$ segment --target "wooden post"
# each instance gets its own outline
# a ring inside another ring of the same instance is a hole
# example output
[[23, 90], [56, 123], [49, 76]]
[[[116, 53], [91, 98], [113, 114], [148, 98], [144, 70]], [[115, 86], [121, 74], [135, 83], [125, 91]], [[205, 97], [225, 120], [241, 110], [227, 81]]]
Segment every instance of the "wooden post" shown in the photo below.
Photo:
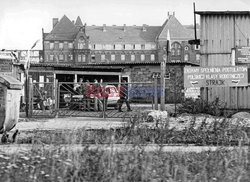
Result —
[[25, 101], [26, 105], [25, 109], [26, 117], [29, 117], [29, 84], [28, 73], [28, 69], [26, 69], [25, 72]]
[[158, 92], [157, 85], [157, 78], [158, 77], [154, 78], [154, 110], [158, 110], [158, 93], [157, 90]]
[[28, 110], [28, 116], [29, 118], [32, 117], [33, 109], [33, 87], [32, 78], [29, 78], [29, 82], [28, 86], [29, 84], [28, 89], [28, 104], [29, 102], [28, 107], [29, 105]]
[[164, 111], [165, 111], [165, 78], [164, 78], [166, 70], [166, 62], [165, 59], [162, 63], [161, 61], [161, 89], [162, 93], [161, 98], [161, 110]]

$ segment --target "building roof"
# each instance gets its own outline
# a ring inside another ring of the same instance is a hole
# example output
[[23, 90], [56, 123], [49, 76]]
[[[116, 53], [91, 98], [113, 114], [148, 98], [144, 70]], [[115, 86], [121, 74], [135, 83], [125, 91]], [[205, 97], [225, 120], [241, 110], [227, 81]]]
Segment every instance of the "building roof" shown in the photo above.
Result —
[[[146, 31], [142, 31], [143, 27], [141, 26], [125, 26], [127, 27], [121, 26], [106, 26], [105, 29], [107, 31], [103, 31], [103, 26], [89, 26], [87, 27], [86, 28], [86, 33], [90, 38], [90, 42], [95, 43], [122, 43], [131, 42], [135, 43], [150, 42], [154, 42], [157, 35], [161, 27], [159, 26], [145, 26]], [[125, 27], [125, 32], [124, 30]]]
[[64, 15], [61, 20], [57, 23], [50, 33], [45, 37], [45, 40], [73, 40], [76, 33], [77, 33], [78, 29], [70, 19], [65, 15]]
[[177, 19], [174, 15], [170, 15], [168, 19], [166, 20], [162, 26], [162, 28], [160, 32], [159, 33], [159, 39], [166, 39], [167, 37], [167, 30], [169, 30], [170, 34], [170, 38], [174, 40], [188, 40], [193, 38], [193, 35], [191, 31], [186, 29]]
[[75, 26], [79, 26], [79, 27], [83, 26], [83, 24], [80, 17], [78, 16], [75, 23]]
[[[187, 40], [193, 37], [192, 33], [183, 26], [175, 17], [176, 16], [171, 15], [168, 20], [166, 20], [162, 26], [149, 26], [145, 25], [141, 26], [105, 26], [107, 25], [101, 26], [86, 26], [85, 28], [87, 37], [88, 35], [91, 43], [102, 43], [100, 44], [107, 43], [105, 44], [113, 43], [111, 44], [118, 43], [141, 43], [154, 42], [159, 35], [159, 38], [166, 38], [167, 28], [170, 32], [171, 39], [176, 40]], [[60, 20], [49, 34], [45, 36], [45, 40], [58, 40], [73, 41], [76, 35], [79, 30], [79, 27], [83, 26], [80, 17], [78, 16], [75, 24], [66, 16], [64, 15], [61, 20]]]
[[250, 15], [250, 11], [195, 11], [195, 14], [204, 15]]

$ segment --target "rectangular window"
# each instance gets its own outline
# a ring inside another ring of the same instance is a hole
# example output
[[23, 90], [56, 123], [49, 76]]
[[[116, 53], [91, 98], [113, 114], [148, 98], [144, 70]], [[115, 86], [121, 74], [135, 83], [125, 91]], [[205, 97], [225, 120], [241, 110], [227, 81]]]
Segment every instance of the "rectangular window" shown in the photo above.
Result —
[[81, 62], [81, 55], [78, 55], [78, 62]]
[[169, 80], [170, 78], [170, 73], [166, 73], [165, 75], [165, 79]]
[[151, 61], [155, 61], [155, 55], [153, 54], [151, 54], [150, 59], [151, 57]]
[[44, 76], [39, 76], [39, 83], [40, 81], [39, 86], [40, 87], [44, 87]]
[[94, 61], [95, 61], [95, 55], [93, 55], [95, 54], [91, 55], [91, 60]]
[[63, 43], [59, 43], [59, 48], [62, 49], [63, 49]]
[[50, 61], [53, 61], [54, 57], [54, 55], [50, 55], [49, 58]]
[[122, 45], [120, 44], [115, 44], [115, 50], [122, 50]]
[[69, 49], [72, 49], [73, 47], [73, 43], [69, 43], [68, 45]]
[[151, 44], [145, 44], [145, 49], [147, 50], [151, 50]]
[[141, 44], [141, 49], [144, 50], [145, 48], [145, 44]]
[[86, 62], [86, 56], [84, 55], [82, 55], [82, 62]]
[[72, 61], [73, 61], [73, 55], [71, 54], [69, 54], [69, 60]]
[[156, 49], [156, 44], [151, 44], [151, 49]]
[[64, 59], [64, 55], [62, 54], [59, 55], [59, 60], [63, 60]]
[[141, 61], [144, 61], [145, 59], [145, 55], [143, 54], [141, 54]]
[[102, 54], [101, 57], [101, 61], [105, 61], [105, 54]]
[[135, 44], [135, 49], [137, 50], [141, 50], [141, 45], [139, 44]]
[[121, 61], [125, 61], [125, 55], [123, 53], [121, 56]]
[[115, 61], [115, 55], [113, 54], [111, 54], [111, 61]]
[[133, 48], [134, 47], [130, 44], [126, 44], [125, 46], [125, 50], [132, 50]]
[[125, 43], [123, 46], [124, 51], [126, 48]]
[[110, 44], [106, 44], [105, 47], [106, 50], [111, 50], [112, 49], [112, 45]]
[[51, 42], [50, 45], [50, 49], [54, 49], [54, 43]]
[[131, 57], [131, 61], [135, 61], [135, 55], [132, 54]]
[[134, 43], [133, 48], [134, 49], [136, 49], [136, 45]]

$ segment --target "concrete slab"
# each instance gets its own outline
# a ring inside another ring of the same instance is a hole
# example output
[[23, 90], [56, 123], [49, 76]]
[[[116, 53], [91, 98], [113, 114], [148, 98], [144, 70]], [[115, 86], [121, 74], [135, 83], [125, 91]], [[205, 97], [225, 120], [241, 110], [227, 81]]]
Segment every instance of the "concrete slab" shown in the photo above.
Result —
[[57, 130], [55, 129], [63, 130], [68, 129], [72, 130], [81, 128], [90, 129], [106, 129], [122, 127], [126, 124], [126, 120], [125, 120], [121, 118], [107, 118], [103, 119], [103, 118], [83, 117], [69, 117], [65, 118], [60, 118], [46, 119], [46, 121], [21, 122], [17, 123], [16, 127], [13, 130], [17, 129], [21, 131], [34, 130]]

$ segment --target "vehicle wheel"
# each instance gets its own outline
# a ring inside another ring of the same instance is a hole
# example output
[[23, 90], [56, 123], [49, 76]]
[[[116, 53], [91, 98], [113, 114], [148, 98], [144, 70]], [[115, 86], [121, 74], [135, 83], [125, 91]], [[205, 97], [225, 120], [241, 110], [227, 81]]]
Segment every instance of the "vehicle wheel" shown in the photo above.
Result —
[[1, 139], [1, 143], [7, 143], [8, 139], [8, 135], [7, 134], [3, 134]]

